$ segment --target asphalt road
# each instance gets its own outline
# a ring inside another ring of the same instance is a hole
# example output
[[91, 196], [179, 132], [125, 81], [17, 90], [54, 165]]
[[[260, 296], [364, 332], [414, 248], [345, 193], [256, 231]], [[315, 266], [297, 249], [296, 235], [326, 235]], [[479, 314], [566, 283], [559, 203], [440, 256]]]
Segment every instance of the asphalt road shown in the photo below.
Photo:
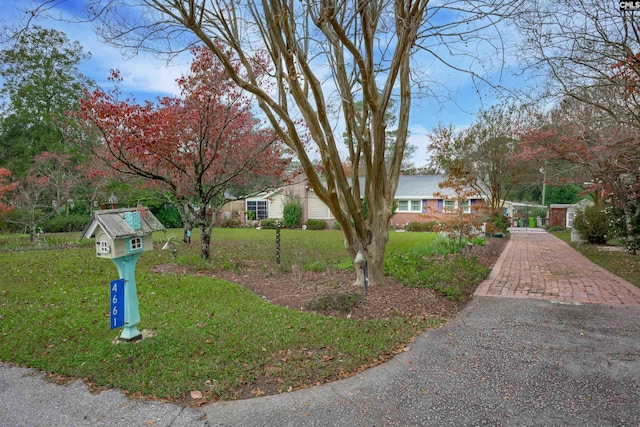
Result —
[[93, 394], [79, 381], [61, 386], [45, 381], [41, 373], [0, 363], [0, 425], [5, 426], [290, 426], [633, 426], [640, 426], [640, 307], [611, 306], [603, 304], [577, 304], [528, 299], [489, 297], [475, 297], [459, 316], [441, 328], [423, 334], [403, 353], [386, 363], [349, 379], [296, 392], [241, 401], [209, 404], [196, 410], [171, 404], [130, 400], [116, 390]]

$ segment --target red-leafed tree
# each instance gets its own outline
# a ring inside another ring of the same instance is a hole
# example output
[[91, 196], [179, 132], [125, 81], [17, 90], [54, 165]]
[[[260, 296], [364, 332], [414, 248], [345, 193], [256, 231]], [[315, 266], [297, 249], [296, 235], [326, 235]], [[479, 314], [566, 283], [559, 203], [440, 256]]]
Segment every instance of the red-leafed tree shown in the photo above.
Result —
[[41, 222], [56, 214], [69, 199], [70, 193], [77, 181], [78, 174], [72, 162], [71, 155], [43, 152], [31, 159], [33, 164], [23, 179], [13, 182], [9, 182], [10, 172], [5, 169], [0, 171], [0, 213], [5, 221], [25, 227], [29, 234], [32, 242]]
[[253, 181], [262, 183], [279, 177], [287, 163], [275, 132], [261, 124], [252, 113], [250, 99], [242, 94], [225, 69], [207, 49], [195, 48], [190, 73], [177, 80], [182, 92], [181, 97], [160, 99], [157, 106], [148, 102], [141, 106], [130, 100], [119, 101], [117, 87], [121, 77], [114, 71], [111, 79], [116, 83], [116, 90], [110, 93], [99, 90], [92, 92], [81, 103], [79, 122], [86, 124], [81, 130], [81, 142], [94, 156], [119, 173], [131, 174], [147, 179], [167, 192], [177, 201], [187, 230], [193, 224], [201, 229], [201, 256], [208, 260], [210, 253], [210, 236], [214, 221], [207, 222], [208, 209], [213, 210], [213, 218], [226, 199], [225, 192], [233, 186], [248, 187]]
[[540, 120], [539, 125], [522, 134], [523, 158], [538, 161], [546, 161], [563, 171], [565, 176], [591, 183], [587, 187], [593, 190], [595, 198], [604, 198], [611, 207], [621, 212], [624, 219], [624, 233], [630, 250], [637, 250], [638, 225], [640, 218], [640, 180], [638, 174], [640, 163], [640, 129], [617, 122], [606, 112], [592, 104], [584, 103], [565, 102]]
[[9, 194], [17, 187], [17, 183], [10, 181], [11, 173], [12, 172], [5, 168], [0, 168], [0, 216], [9, 213], [13, 208], [8, 199]]

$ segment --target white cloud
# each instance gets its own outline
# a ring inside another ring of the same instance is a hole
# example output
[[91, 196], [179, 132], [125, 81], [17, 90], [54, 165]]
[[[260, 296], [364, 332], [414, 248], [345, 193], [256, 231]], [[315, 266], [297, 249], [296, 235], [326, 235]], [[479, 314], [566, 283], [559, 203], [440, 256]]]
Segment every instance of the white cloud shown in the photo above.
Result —
[[[111, 69], [118, 69], [123, 77], [122, 90], [124, 96], [133, 95], [140, 103], [146, 99], [154, 101], [157, 96], [179, 96], [179, 88], [175, 80], [188, 71], [191, 58], [191, 54], [187, 52], [175, 58], [169, 63], [148, 53], [143, 53], [131, 58], [127, 58], [116, 48], [101, 42], [95, 33], [90, 23], [82, 23], [72, 22], [73, 18], [67, 11], [55, 9], [48, 13], [57, 19], [40, 19], [31, 23], [45, 28], [49, 28], [64, 32], [71, 42], [78, 41], [86, 52], [91, 52], [91, 59], [80, 64], [80, 71], [93, 80], [106, 91], [113, 86], [108, 80]], [[17, 24], [22, 17], [20, 12], [30, 7], [29, 3], [19, 0], [12, 0], [13, 6], [0, 11], [0, 17], [4, 22]], [[69, 2], [65, 6], [72, 6]]]

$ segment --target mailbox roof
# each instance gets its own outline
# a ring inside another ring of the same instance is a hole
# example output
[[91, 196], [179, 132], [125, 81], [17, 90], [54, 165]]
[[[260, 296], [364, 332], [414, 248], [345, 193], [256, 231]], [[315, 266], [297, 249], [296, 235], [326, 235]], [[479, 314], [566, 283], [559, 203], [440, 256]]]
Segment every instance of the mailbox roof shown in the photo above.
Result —
[[84, 229], [81, 237], [90, 238], [94, 236], [98, 225], [107, 233], [112, 240], [134, 236], [139, 236], [148, 234], [154, 231], [164, 231], [165, 227], [160, 222], [147, 208], [143, 208], [140, 217], [140, 230], [134, 230], [125, 219], [125, 213], [140, 211], [140, 208], [121, 208], [123, 209], [100, 210], [95, 210], [92, 215], [91, 220]]

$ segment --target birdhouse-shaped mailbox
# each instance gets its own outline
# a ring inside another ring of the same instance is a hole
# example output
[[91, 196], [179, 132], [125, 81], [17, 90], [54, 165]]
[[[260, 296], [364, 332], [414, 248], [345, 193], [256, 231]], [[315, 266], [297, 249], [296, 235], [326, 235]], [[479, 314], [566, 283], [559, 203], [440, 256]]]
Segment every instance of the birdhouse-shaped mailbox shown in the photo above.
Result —
[[90, 238], [95, 236], [97, 257], [111, 259], [118, 258], [139, 253], [153, 249], [152, 231], [165, 231], [165, 228], [147, 208], [140, 207], [138, 208], [129, 208], [94, 211], [90, 222], [83, 232], [82, 237]]

